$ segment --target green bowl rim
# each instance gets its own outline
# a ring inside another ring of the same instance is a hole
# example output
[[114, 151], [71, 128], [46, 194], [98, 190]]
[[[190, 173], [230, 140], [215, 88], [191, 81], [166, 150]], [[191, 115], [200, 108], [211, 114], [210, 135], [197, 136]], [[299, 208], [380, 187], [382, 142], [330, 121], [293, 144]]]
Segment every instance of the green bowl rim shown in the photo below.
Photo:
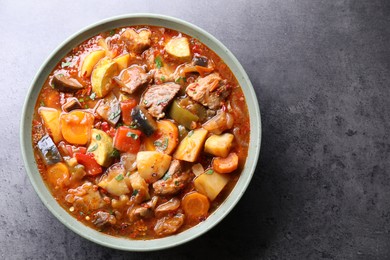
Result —
[[[136, 13], [116, 16], [97, 22], [84, 28], [70, 36], [52, 52], [42, 65], [35, 76], [29, 89], [24, 103], [20, 127], [20, 142], [23, 160], [30, 180], [36, 192], [43, 203], [55, 217], [67, 227], [79, 235], [91, 241], [104, 246], [116, 249], [130, 251], [150, 251], [170, 248], [187, 242], [205, 233], [216, 225], [235, 207], [247, 188], [254, 174], [260, 152], [261, 140], [261, 120], [260, 111], [256, 95], [248, 76], [240, 63], [232, 53], [218, 40], [213, 36], [199, 27], [180, 19], [164, 15], [148, 13]], [[37, 96], [42, 86], [39, 82], [44, 81], [53, 68], [50, 63], [57, 64], [64, 55], [59, 56], [60, 53], [68, 53], [73, 46], [77, 38], [79, 43], [102, 31], [107, 31], [122, 26], [131, 26], [133, 25], [152, 25], [170, 28], [180, 31], [195, 38], [203, 38], [202, 42], [219, 55], [231, 69], [243, 89], [250, 116], [250, 140], [248, 156], [245, 166], [237, 183], [229, 195], [216, 211], [211, 214], [205, 221], [181, 233], [163, 238], [148, 240], [134, 240], [106, 235], [95, 230], [83, 224], [63, 209], [53, 197], [43, 182], [37, 169], [33, 153], [31, 133], [33, 108], [37, 99], [31, 96]], [[104, 27], [105, 29], [96, 31], [99, 27]], [[115, 25], [122, 22], [124, 25]], [[180, 30], [174, 27], [182, 27]]]

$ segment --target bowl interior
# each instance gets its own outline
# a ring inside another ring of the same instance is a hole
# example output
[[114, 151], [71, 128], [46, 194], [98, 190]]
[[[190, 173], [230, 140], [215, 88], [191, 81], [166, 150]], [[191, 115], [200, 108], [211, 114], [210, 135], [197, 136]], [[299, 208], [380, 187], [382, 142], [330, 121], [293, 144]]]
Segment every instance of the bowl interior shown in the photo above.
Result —
[[[191, 24], [175, 18], [153, 14], [131, 14], [110, 18], [92, 25], [78, 32], [70, 37], [53, 52], [42, 66], [33, 81], [25, 100], [22, 116], [20, 129], [21, 149], [27, 173], [35, 189], [45, 206], [66, 226], [81, 236], [101, 245], [122, 250], [137, 251], [148, 251], [166, 248], [178, 245], [193, 239], [209, 230], [226, 216], [237, 203], [245, 191], [253, 175], [259, 155], [261, 139], [261, 122], [258, 102], [252, 85], [246, 73], [236, 58], [224, 45], [211, 35], [198, 27]], [[231, 193], [217, 210], [209, 216], [207, 220], [190, 229], [178, 234], [164, 238], [151, 240], [133, 240], [106, 235], [84, 225], [66, 212], [52, 196], [42, 179], [37, 169], [33, 151], [31, 134], [34, 106], [40, 90], [49, 74], [61, 58], [65, 56], [71, 49], [89, 38], [103, 31], [107, 31], [115, 28], [133, 25], [151, 25], [169, 28], [179, 31], [198, 39], [219, 55], [230, 68], [234, 74], [242, 88], [246, 99], [250, 116], [250, 140], [248, 156], [245, 166], [237, 183]]]

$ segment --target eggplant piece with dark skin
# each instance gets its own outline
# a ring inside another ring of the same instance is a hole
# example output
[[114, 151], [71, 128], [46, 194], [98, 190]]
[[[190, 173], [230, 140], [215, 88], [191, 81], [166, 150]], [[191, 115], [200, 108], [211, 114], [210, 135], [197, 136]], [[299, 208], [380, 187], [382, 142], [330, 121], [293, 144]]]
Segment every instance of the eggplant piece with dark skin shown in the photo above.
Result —
[[81, 109], [82, 107], [80, 103], [77, 99], [78, 98], [70, 98], [62, 107], [63, 111], [68, 112], [69, 112], [76, 109]]
[[52, 165], [54, 164], [62, 161], [62, 158], [60, 154], [58, 149], [52, 139], [49, 135], [44, 135], [38, 142], [36, 146], [39, 152], [39, 154], [46, 166], [47, 165]]
[[208, 61], [207, 57], [202, 56], [198, 55], [195, 55], [192, 61], [192, 63], [194, 66], [198, 66], [207, 67], [208, 65]]
[[73, 78], [66, 76], [62, 74], [55, 74], [52, 79], [52, 84], [54, 88], [62, 92], [64, 92], [73, 93], [84, 88], [84, 86], [77, 80]]
[[144, 107], [137, 105], [132, 111], [131, 116], [135, 125], [146, 135], [149, 136], [153, 134], [157, 128], [157, 124], [153, 117], [152, 117]]

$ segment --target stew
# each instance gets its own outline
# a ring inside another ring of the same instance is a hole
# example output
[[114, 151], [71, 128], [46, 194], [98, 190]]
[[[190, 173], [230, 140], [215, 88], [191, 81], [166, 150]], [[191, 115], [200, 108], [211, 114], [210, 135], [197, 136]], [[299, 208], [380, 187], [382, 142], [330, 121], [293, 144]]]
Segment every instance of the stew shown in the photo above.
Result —
[[198, 40], [171, 29], [149, 26], [137, 26], [117, 29], [97, 35], [77, 46], [61, 60], [50, 74], [42, 88], [35, 106], [32, 136], [36, 160], [40, 174], [56, 200], [70, 214], [86, 225], [110, 235], [138, 239], [153, 239], [179, 233], [205, 220], [227, 197], [237, 181], [244, 166], [248, 151], [249, 133], [249, 115], [242, 90], [227, 65], [212, 51]]

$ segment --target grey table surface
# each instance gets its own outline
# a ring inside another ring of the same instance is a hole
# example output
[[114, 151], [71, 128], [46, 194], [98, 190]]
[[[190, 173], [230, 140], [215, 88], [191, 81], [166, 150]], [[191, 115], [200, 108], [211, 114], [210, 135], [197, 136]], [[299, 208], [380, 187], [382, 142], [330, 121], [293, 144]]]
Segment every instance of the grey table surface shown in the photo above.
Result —
[[[390, 0], [291, 0], [225, 1], [221, 0], [173, 1], [22, 1], [0, 0], [0, 89], [0, 132], [2, 136], [0, 158], [1, 187], [0, 192], [0, 259], [152, 259], [156, 258], [283, 259], [390, 259], [390, 113]], [[239, 204], [219, 225], [203, 236], [182, 246], [158, 252], [143, 253], [125, 252], [105, 248], [83, 239], [63, 226], [41, 203], [26, 175], [19, 147], [19, 126], [23, 101], [32, 79], [40, 66], [50, 53], [69, 36], [85, 26], [111, 16], [136, 12], [146, 12], [166, 14], [191, 22], [203, 28], [221, 40], [236, 56], [246, 70], [254, 86], [262, 113], [263, 137], [260, 159], [252, 182]]]

